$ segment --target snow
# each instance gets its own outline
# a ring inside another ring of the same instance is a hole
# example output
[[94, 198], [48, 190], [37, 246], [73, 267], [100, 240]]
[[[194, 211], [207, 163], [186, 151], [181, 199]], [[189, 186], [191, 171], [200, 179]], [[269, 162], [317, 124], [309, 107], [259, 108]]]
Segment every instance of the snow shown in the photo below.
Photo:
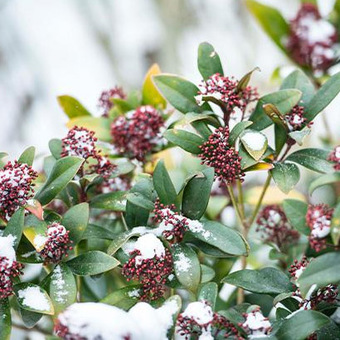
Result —
[[190, 269], [191, 265], [190, 259], [186, 257], [183, 253], [178, 253], [180, 254], [176, 254], [175, 265], [177, 270], [182, 272], [186, 272]]
[[193, 220], [187, 219], [188, 225], [189, 230], [193, 232], [194, 233], [198, 233], [202, 234], [202, 236], [206, 239], [208, 239], [211, 235], [210, 231], [204, 230], [203, 224], [196, 220]]
[[140, 296], [140, 294], [139, 289], [135, 289], [131, 291], [129, 291], [127, 295], [132, 298], [139, 298]]
[[53, 272], [53, 274], [51, 278], [51, 283], [55, 288], [55, 300], [59, 303], [63, 303], [65, 302], [65, 298], [68, 294], [67, 290], [66, 289], [66, 283], [63, 279], [61, 268], [60, 265], [56, 266]]
[[163, 244], [154, 234], [150, 233], [139, 237], [135, 243], [134, 245], [134, 249], [140, 251], [140, 255], [136, 256], [136, 265], [139, 265], [143, 260], [147, 259], [151, 259], [155, 257], [155, 256], [160, 257], [164, 257], [165, 253], [165, 249]]
[[80, 336], [90, 340], [100, 339], [105, 340], [120, 340], [125, 337], [131, 340], [141, 340], [145, 339], [154, 340], [167, 340], [167, 330], [173, 325], [173, 315], [179, 310], [175, 300], [165, 302], [163, 306], [157, 309], [144, 302], [139, 302], [127, 312], [116, 307], [107, 305], [100, 303], [76, 303], [67, 308], [63, 313], [59, 315], [59, 321], [68, 327], [71, 334]]
[[255, 312], [248, 313], [246, 320], [243, 324], [242, 326], [245, 328], [249, 328], [251, 331], [251, 335], [250, 333], [249, 338], [259, 338], [263, 337], [266, 333], [262, 330], [264, 329], [265, 331], [272, 326], [268, 319], [264, 317], [261, 311], [253, 311]]
[[255, 151], [260, 151], [265, 147], [266, 141], [267, 141], [266, 136], [259, 132], [255, 132], [249, 131], [243, 134], [242, 139], [243, 142], [246, 143], [249, 148]]
[[22, 304], [32, 309], [39, 311], [46, 311], [50, 310], [50, 304], [48, 300], [44, 294], [40, 289], [39, 287], [28, 287], [22, 290], [19, 290], [18, 294], [20, 299], [22, 299]]
[[213, 312], [211, 307], [204, 302], [202, 301], [196, 301], [198, 302], [193, 302], [188, 305], [185, 310], [182, 314], [183, 317], [187, 317], [194, 320], [198, 325], [203, 326], [210, 323], [213, 319]]
[[6, 257], [7, 259], [7, 264], [8, 266], [12, 266], [13, 262], [16, 261], [16, 255], [14, 247], [13, 249], [14, 242], [16, 238], [14, 236], [10, 235], [6, 236], [0, 237], [0, 256], [2, 257]]
[[37, 250], [41, 250], [44, 246], [47, 240], [47, 237], [43, 235], [39, 234], [35, 236], [33, 242], [34, 246]]

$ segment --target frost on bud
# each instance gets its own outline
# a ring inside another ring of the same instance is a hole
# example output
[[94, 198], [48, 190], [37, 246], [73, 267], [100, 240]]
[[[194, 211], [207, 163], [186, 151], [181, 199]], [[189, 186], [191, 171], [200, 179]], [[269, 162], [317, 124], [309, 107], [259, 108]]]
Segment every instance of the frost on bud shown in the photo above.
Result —
[[45, 264], [52, 263], [59, 263], [65, 255], [66, 258], [68, 256], [67, 252], [73, 248], [69, 245], [73, 242], [69, 238], [69, 231], [62, 225], [56, 222], [55, 222], [48, 226], [46, 234], [42, 241], [43, 243], [43, 247], [40, 254], [44, 260]]
[[0, 299], [6, 298], [13, 294], [13, 278], [18, 277], [16, 276], [22, 275], [22, 270], [24, 266], [16, 261], [16, 255], [15, 250], [13, 246], [15, 238], [10, 235], [5, 237], [0, 237]]
[[7, 218], [11, 217], [16, 210], [21, 206], [26, 204], [28, 200], [32, 198], [34, 192], [33, 188], [34, 184], [33, 182], [37, 177], [37, 172], [34, 171], [30, 165], [22, 164], [16, 161], [14, 162], [8, 162], [0, 171], [0, 210], [3, 215]]
[[264, 317], [260, 309], [261, 308], [257, 308], [252, 311], [244, 314], [245, 319], [244, 323], [239, 325], [239, 326], [243, 328], [246, 333], [247, 333], [249, 338], [264, 337], [270, 333], [271, 329], [272, 329], [271, 324], [267, 317]]
[[226, 182], [228, 184], [232, 184], [238, 179], [242, 180], [244, 176], [244, 173], [241, 168], [241, 158], [235, 148], [230, 146], [228, 141], [229, 137], [229, 131], [228, 127], [220, 128], [216, 129], [214, 133], [212, 133], [206, 142], [200, 146], [201, 152], [202, 153], [198, 155], [201, 159], [203, 164], [214, 168], [215, 172], [215, 178], [222, 182]]
[[238, 85], [240, 83], [232, 78], [222, 76], [217, 73], [211, 76], [207, 80], [203, 81], [198, 85], [199, 89], [198, 94], [196, 98], [198, 104], [201, 105], [204, 103], [204, 99], [209, 99], [209, 96], [212, 100], [217, 100], [225, 104], [227, 112], [231, 113], [235, 113], [237, 109], [244, 113], [248, 104], [258, 99], [258, 94], [256, 88], [249, 86], [239, 90]]
[[328, 158], [328, 160], [334, 163], [334, 165], [333, 166], [336, 171], [340, 171], [340, 145], [337, 145], [330, 154]]
[[325, 204], [320, 204], [316, 205], [309, 205], [306, 216], [306, 220], [307, 226], [311, 229], [311, 233], [309, 237], [310, 246], [316, 251], [318, 252], [326, 248], [326, 237], [330, 234], [331, 228], [331, 221], [334, 209]]
[[218, 335], [220, 338], [243, 339], [238, 333], [237, 328], [228, 320], [223, 316], [213, 311], [210, 305], [205, 300], [190, 303], [182, 313], [178, 316], [176, 326], [176, 333], [186, 340], [193, 339], [203, 339], [208, 340], [216, 339]]
[[142, 293], [140, 299], [144, 301], [156, 300], [163, 296], [165, 289], [165, 285], [170, 274], [173, 273], [173, 262], [171, 253], [154, 234], [146, 234], [139, 237], [133, 246], [133, 249], [130, 253], [130, 259], [124, 265], [122, 269], [122, 275], [125, 276], [128, 281], [135, 280], [139, 282], [142, 286]]
[[263, 238], [265, 242], [269, 243], [273, 243], [277, 245], [280, 250], [284, 250], [292, 245], [297, 243], [299, 239], [300, 235], [297, 231], [292, 229], [284, 212], [282, 208], [278, 205], [269, 205], [264, 207], [258, 216], [257, 221], [257, 227], [256, 231], [261, 233]]
[[299, 65], [310, 68], [317, 74], [322, 74], [334, 63], [337, 57], [335, 50], [335, 45], [338, 39], [335, 27], [329, 22], [323, 19], [320, 14], [316, 5], [309, 3], [304, 3], [294, 19], [290, 22], [290, 35], [287, 43], [287, 47], [292, 57]]
[[102, 92], [98, 102], [98, 106], [102, 109], [103, 113], [103, 116], [106, 117], [108, 116], [109, 112], [114, 106], [112, 99], [117, 99], [115, 98], [122, 99], [126, 99], [126, 95], [121, 87], [116, 86], [113, 88]]
[[164, 121], [159, 112], [151, 106], [142, 106], [124, 116], [120, 116], [115, 119], [111, 126], [111, 133], [114, 145], [120, 154], [133, 159], [134, 158], [140, 161], [144, 161], [146, 156], [153, 151], [161, 142], [160, 130], [164, 125]]

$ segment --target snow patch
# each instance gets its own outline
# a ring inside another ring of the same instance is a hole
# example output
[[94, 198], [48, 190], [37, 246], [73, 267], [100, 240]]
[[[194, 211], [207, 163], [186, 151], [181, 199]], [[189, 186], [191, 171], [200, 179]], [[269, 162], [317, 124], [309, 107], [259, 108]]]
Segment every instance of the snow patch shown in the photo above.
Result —
[[28, 287], [22, 290], [19, 290], [18, 294], [20, 299], [22, 299], [22, 304], [26, 306], [35, 310], [46, 311], [50, 310], [50, 304], [48, 300], [44, 294], [40, 289], [39, 287]]
[[249, 131], [249, 132], [244, 133], [242, 137], [242, 141], [248, 145], [248, 147], [255, 151], [261, 151], [265, 146], [267, 140], [265, 136], [262, 133]]

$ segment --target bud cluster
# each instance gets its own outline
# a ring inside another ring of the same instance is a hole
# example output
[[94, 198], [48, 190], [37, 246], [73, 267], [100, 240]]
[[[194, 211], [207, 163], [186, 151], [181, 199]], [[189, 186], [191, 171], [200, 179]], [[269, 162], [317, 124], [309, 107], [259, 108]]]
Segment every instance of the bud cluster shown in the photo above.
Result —
[[340, 144], [333, 149], [328, 158], [328, 160], [334, 163], [333, 168], [334, 166], [334, 170], [339, 171], [340, 171]]
[[245, 321], [238, 325], [248, 334], [249, 338], [261, 337], [265, 337], [270, 333], [272, 329], [271, 324], [268, 318], [263, 316], [263, 315], [259, 307], [248, 313], [244, 313], [243, 315], [245, 319]]
[[121, 87], [116, 86], [113, 88], [102, 92], [98, 102], [98, 106], [103, 110], [103, 116], [106, 117], [108, 116], [109, 112], [114, 106], [112, 99], [126, 99], [126, 95]]
[[215, 172], [215, 178], [222, 182], [226, 182], [228, 184], [234, 183], [237, 179], [242, 180], [244, 176], [244, 173], [241, 167], [241, 158], [235, 148], [229, 145], [228, 138], [229, 140], [229, 131], [228, 127], [220, 127], [211, 134], [206, 142], [200, 146], [201, 152], [199, 155], [203, 164], [214, 168]]
[[306, 126], [306, 122], [307, 120], [305, 117], [304, 107], [299, 105], [295, 105], [289, 113], [284, 116], [284, 118], [287, 124], [290, 131], [295, 131], [300, 130], [304, 127]]

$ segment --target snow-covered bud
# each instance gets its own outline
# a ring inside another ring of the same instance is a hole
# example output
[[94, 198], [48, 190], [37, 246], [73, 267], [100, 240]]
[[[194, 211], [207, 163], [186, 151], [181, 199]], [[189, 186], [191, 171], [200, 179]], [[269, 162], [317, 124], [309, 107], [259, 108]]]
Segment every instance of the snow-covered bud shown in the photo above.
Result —
[[258, 337], [264, 337], [270, 333], [272, 327], [270, 322], [267, 317], [264, 317], [259, 307], [250, 312], [244, 314], [245, 319], [244, 323], [239, 325], [245, 330], [245, 331], [250, 339]]
[[330, 154], [328, 158], [328, 160], [334, 163], [334, 165], [333, 166], [336, 171], [340, 171], [340, 145], [337, 145]]

